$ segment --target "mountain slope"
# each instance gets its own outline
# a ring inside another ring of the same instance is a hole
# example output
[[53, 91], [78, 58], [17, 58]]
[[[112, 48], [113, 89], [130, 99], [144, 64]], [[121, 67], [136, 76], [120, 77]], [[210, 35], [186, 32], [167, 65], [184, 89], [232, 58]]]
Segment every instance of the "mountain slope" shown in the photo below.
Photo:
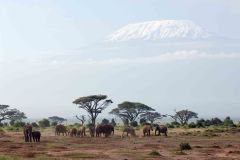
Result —
[[202, 28], [191, 21], [187, 20], [163, 20], [159, 21], [153, 21], [138, 23], [130, 24], [123, 27], [116, 31], [112, 34], [107, 37], [107, 40], [112, 42], [137, 40], [144, 41], [149, 40], [153, 41], [160, 40], [182, 40], [180, 39], [192, 40], [205, 39], [211, 37], [211, 35]]

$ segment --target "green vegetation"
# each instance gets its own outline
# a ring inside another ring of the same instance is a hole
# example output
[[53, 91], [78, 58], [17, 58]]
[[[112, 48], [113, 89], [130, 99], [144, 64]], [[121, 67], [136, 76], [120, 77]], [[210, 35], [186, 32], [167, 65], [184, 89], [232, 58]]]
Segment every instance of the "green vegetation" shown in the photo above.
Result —
[[42, 119], [42, 120], [38, 122], [39, 126], [43, 128], [49, 127], [50, 125], [50, 121], [47, 119]]
[[18, 160], [18, 158], [4, 155], [0, 155], [0, 160]]
[[137, 118], [147, 112], [151, 111], [155, 111], [156, 110], [144, 104], [137, 102], [132, 102], [126, 101], [118, 105], [118, 107], [113, 109], [112, 110], [110, 113], [118, 117], [122, 120], [125, 125], [127, 125], [132, 122], [136, 121]]

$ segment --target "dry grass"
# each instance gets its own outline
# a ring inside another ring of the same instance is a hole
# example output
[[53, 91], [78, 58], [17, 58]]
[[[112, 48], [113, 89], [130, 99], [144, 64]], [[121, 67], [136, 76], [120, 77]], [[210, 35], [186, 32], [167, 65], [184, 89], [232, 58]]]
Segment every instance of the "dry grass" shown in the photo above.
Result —
[[[102, 137], [98, 138], [92, 138], [88, 136], [83, 138], [60, 136], [55, 136], [51, 130], [46, 130], [42, 132], [42, 141], [39, 143], [24, 143], [23, 141], [21, 132], [5, 132], [3, 136], [0, 137], [0, 160], [35, 159], [41, 160], [42, 159], [46, 160], [59, 159], [67, 160], [70, 159], [102, 159], [106, 160], [111, 159], [126, 159], [130, 160], [141, 159], [159, 159], [159, 155], [163, 159], [235, 159], [240, 157], [240, 133], [235, 130], [232, 132], [230, 131], [222, 132], [218, 130], [216, 132], [203, 129], [169, 129], [169, 137], [160, 136], [143, 137], [141, 129], [137, 131], [137, 137], [129, 137], [121, 138], [121, 131], [117, 130], [115, 135], [107, 138]], [[192, 150], [188, 150], [183, 152], [179, 151], [179, 144], [186, 141], [192, 146]], [[219, 136], [212, 136], [212, 134], [216, 134]]]

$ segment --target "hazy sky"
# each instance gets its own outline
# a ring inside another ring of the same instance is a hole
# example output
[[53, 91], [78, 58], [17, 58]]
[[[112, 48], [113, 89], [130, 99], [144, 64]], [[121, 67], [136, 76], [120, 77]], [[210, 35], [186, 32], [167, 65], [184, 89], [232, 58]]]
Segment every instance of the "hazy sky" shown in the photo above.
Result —
[[[240, 97], [239, 74], [240, 69], [239, 50], [235, 50], [225, 54], [233, 54], [238, 56], [217, 58], [199, 58], [168, 61], [145, 59], [139, 55], [135, 57], [134, 61], [130, 60], [118, 61], [106, 58], [104, 47], [100, 45], [108, 35], [121, 27], [131, 23], [166, 19], [181, 20], [179, 19], [190, 20], [201, 26], [209, 32], [224, 37], [238, 40], [240, 36], [240, 0], [234, 0], [120, 0], [103, 0], [99, 1], [87, 0], [52, 0], [46, 1], [38, 0], [14, 0], [8, 1], [0, 0], [0, 103], [16, 107], [26, 113], [28, 117], [46, 117], [56, 115], [67, 117], [72, 117], [77, 113], [81, 114], [81, 110], [71, 103], [76, 97], [92, 94], [107, 94], [115, 103], [104, 112], [106, 114], [119, 103], [126, 100], [142, 102], [155, 108], [162, 113], [172, 113], [173, 109], [183, 109], [184, 106], [197, 112], [202, 116], [239, 116]], [[176, 50], [172, 55], [176, 55], [180, 51]], [[60, 63], [67, 58], [67, 63]], [[124, 53], [120, 52], [121, 57], [124, 57]], [[197, 53], [204, 54], [200, 51], [196, 51]], [[98, 60], [92, 60], [93, 56]], [[116, 54], [110, 51], [112, 55]]]

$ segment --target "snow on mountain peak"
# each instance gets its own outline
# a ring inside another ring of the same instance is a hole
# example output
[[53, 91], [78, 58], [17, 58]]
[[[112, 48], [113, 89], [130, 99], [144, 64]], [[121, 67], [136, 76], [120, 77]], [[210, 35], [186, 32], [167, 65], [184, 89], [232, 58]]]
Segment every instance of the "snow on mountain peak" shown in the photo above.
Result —
[[186, 39], [193, 40], [209, 38], [211, 35], [202, 28], [191, 21], [187, 20], [163, 20], [159, 21], [152, 21], [139, 23], [129, 24], [123, 27], [116, 31], [112, 34], [107, 37], [107, 40], [110, 41], [114, 42], [119, 41], [142, 40], [150, 40], [155, 41], [155, 40], [176, 39]]

